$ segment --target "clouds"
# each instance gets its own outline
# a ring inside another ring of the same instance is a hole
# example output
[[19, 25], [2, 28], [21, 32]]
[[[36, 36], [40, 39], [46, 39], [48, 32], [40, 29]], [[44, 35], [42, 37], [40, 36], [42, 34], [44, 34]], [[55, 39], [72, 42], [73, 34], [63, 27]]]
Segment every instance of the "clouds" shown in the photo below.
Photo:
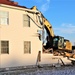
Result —
[[40, 11], [43, 13], [45, 12], [49, 9], [50, 5], [50, 0], [34, 0], [39, 6]]
[[[27, 0], [29, 1], [25, 0], [24, 1], [24, 2], [26, 2], [25, 4], [28, 6], [32, 7], [33, 6], [37, 6], [38, 9], [43, 13], [47, 11], [49, 9], [51, 0]], [[21, 2], [22, 2], [23, 5], [23, 1], [22, 1], [19, 0], [15, 0], [15, 1], [20, 1], [20, 2], [21, 5]]]
[[61, 26], [57, 28], [54, 28], [54, 30], [60, 32], [62, 35], [62, 33], [67, 34], [74, 34], [75, 32], [75, 25], [66, 23], [62, 23], [64, 24], [61, 24]]
[[41, 12], [44, 12], [48, 10], [50, 5], [50, 0], [46, 0], [46, 2], [41, 5]]

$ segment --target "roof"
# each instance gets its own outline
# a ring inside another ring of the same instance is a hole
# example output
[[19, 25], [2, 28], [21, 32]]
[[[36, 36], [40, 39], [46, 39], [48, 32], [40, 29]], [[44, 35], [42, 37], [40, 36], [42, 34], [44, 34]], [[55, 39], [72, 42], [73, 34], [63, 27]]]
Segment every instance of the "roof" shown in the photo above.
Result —
[[13, 6], [17, 7], [26, 8], [28, 7], [18, 5], [18, 2], [15, 2], [11, 0], [0, 0], [0, 4], [4, 4]]

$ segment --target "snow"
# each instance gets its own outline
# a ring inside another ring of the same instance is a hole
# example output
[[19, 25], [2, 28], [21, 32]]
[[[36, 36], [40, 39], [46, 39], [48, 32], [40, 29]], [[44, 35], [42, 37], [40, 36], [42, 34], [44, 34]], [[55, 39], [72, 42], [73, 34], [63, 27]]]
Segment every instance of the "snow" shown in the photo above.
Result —
[[59, 67], [47, 66], [40, 68], [28, 69], [29, 70], [26, 69], [14, 71], [11, 71], [7, 73], [8, 72], [0, 73], [0, 75], [75, 75], [75, 66], [73, 65], [69, 66], [63, 66]]
[[45, 70], [47, 69], [39, 69], [34, 72], [29, 72], [21, 74], [18, 75], [75, 75], [75, 67], [71, 67], [73, 66], [69, 67], [65, 67], [55, 68], [55, 67], [51, 69], [52, 68]]

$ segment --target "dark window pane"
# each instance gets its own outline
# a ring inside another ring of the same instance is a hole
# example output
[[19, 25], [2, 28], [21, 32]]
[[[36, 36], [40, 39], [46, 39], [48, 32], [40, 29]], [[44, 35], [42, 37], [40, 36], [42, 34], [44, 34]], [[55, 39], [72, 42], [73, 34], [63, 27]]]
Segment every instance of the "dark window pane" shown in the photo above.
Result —
[[9, 41], [1, 41], [1, 52], [2, 54], [6, 54], [7, 53], [8, 55], [9, 51]]

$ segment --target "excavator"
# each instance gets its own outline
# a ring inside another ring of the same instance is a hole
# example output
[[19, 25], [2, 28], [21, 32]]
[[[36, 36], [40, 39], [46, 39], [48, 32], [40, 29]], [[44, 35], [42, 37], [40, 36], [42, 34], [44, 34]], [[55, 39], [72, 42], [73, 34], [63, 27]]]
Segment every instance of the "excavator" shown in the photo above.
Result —
[[[51, 49], [52, 50], [54, 51], [52, 51], [54, 55], [62, 55], [69, 58], [69, 57], [74, 58], [75, 58], [75, 55], [72, 50], [72, 45], [70, 41], [61, 36], [56, 36], [54, 33], [52, 26], [49, 21], [45, 18], [43, 14], [40, 12], [41, 14], [42, 22], [40, 21], [43, 26], [44, 29], [43, 30], [45, 29], [47, 34], [45, 41], [46, 40], [47, 41], [45, 45], [44, 44], [43, 42], [43, 52], [46, 53], [44, 52], [49, 53]], [[37, 6], [35, 6], [30, 9], [32, 10], [39, 10], [35, 7]], [[42, 35], [41, 34], [41, 36], [42, 36]]]

